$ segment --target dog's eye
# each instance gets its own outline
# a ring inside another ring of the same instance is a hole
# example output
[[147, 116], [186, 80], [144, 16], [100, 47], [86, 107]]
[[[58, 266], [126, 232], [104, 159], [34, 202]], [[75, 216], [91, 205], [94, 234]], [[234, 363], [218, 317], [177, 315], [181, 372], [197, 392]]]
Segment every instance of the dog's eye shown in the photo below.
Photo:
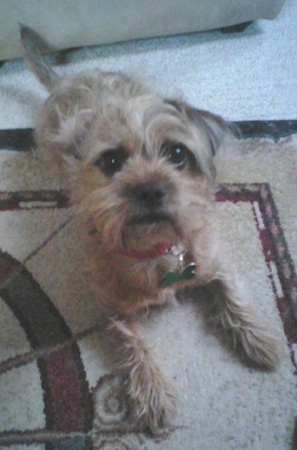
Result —
[[161, 149], [161, 155], [165, 157], [169, 163], [173, 165], [176, 169], [181, 170], [190, 165], [190, 170], [195, 163], [195, 159], [193, 155], [190, 151], [184, 144], [172, 142], [165, 142]]
[[101, 170], [106, 176], [111, 177], [117, 172], [121, 170], [122, 167], [126, 161], [128, 157], [126, 150], [122, 148], [113, 149], [107, 150], [95, 161], [94, 165], [100, 168]]

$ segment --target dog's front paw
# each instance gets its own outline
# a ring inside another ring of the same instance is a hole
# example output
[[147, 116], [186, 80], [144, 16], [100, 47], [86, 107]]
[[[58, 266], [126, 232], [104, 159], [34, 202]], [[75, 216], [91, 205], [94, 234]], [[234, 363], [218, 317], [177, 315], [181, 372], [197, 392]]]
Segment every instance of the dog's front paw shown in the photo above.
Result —
[[278, 366], [283, 356], [283, 347], [279, 339], [267, 328], [257, 325], [246, 327], [240, 331], [240, 340], [245, 352], [249, 359], [258, 365], [270, 369], [272, 369]]
[[160, 372], [156, 371], [146, 375], [150, 375], [146, 379], [142, 376], [132, 376], [127, 383], [127, 391], [131, 407], [131, 419], [133, 423], [141, 428], [149, 428], [152, 433], [156, 433], [161, 428], [168, 426], [175, 413], [176, 407], [176, 396], [174, 388], [166, 382]]

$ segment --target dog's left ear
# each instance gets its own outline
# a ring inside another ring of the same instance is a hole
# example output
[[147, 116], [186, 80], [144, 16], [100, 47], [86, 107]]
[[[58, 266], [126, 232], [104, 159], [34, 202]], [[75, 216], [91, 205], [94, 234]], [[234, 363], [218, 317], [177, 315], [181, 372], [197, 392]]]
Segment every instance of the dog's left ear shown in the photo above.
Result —
[[235, 129], [233, 125], [225, 120], [219, 116], [204, 110], [200, 110], [187, 105], [185, 105], [184, 110], [191, 122], [204, 132], [208, 139], [212, 156], [215, 156], [218, 150], [226, 135], [235, 134]]
[[213, 158], [218, 151], [221, 144], [227, 135], [233, 135], [237, 134], [236, 128], [233, 124], [228, 122], [221, 117], [217, 115], [204, 110], [201, 110], [193, 107], [184, 102], [180, 102], [175, 100], [167, 100], [167, 103], [171, 104], [174, 108], [178, 110], [181, 115], [193, 125], [202, 136], [205, 143], [204, 149], [205, 153], [204, 155], [196, 154], [197, 158], [203, 171], [210, 181], [214, 181], [216, 174]]

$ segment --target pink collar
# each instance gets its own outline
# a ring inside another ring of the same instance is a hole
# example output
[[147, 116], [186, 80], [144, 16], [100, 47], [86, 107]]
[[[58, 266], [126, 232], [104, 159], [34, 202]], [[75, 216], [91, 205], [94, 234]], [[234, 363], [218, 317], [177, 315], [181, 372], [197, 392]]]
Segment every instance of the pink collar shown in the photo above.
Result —
[[164, 243], [157, 244], [156, 246], [152, 248], [145, 251], [136, 251], [132, 250], [122, 251], [117, 252], [121, 255], [126, 256], [131, 258], [142, 259], [152, 259], [157, 258], [163, 256], [168, 253], [171, 249], [172, 248], [172, 244], [168, 242], [164, 242]]

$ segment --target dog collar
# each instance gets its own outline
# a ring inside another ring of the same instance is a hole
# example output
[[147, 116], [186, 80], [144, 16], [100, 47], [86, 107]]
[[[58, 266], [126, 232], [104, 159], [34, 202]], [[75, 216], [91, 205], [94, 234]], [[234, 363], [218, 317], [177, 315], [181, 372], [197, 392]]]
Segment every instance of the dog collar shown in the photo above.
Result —
[[178, 259], [178, 266], [177, 271], [171, 271], [167, 272], [163, 275], [162, 282], [162, 287], [168, 287], [175, 283], [179, 281], [192, 279], [195, 277], [196, 265], [194, 262], [190, 263], [185, 268], [184, 263], [184, 257], [187, 252], [187, 244], [173, 245], [171, 243], [165, 242], [166, 243], [161, 243], [151, 249], [142, 252], [133, 250], [129, 251], [120, 251], [119, 254], [132, 258], [139, 259], [154, 259], [165, 255], [170, 254]]
[[168, 253], [169, 253], [172, 248], [172, 244], [168, 242], [164, 242], [157, 245], [150, 249], [144, 250], [146, 251], [127, 250], [123, 251], [119, 251], [119, 254], [132, 258], [139, 259], [154, 259], [163, 256]]

